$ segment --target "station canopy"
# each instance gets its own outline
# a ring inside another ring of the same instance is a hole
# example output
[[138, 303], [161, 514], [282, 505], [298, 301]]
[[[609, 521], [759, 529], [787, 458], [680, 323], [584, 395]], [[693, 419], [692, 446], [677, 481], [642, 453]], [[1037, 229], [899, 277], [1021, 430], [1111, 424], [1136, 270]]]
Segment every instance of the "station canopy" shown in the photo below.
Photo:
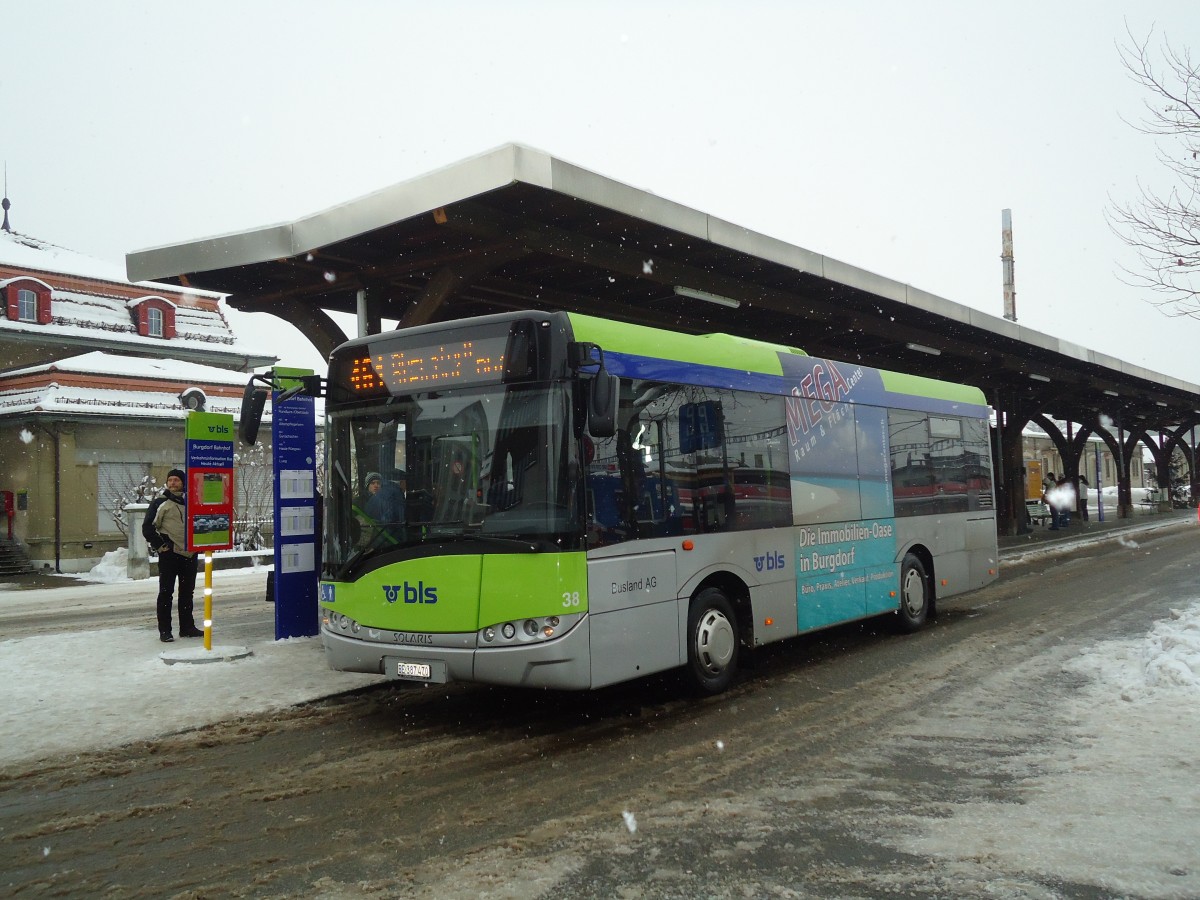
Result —
[[511, 144], [292, 222], [131, 253], [127, 258], [128, 278], [180, 284], [225, 293], [236, 309], [277, 314], [296, 324], [325, 355], [348, 336], [325, 311], [364, 312], [372, 331], [386, 318], [402, 327], [517, 309], [562, 309], [691, 333], [725, 332], [796, 346], [814, 355], [977, 385], [997, 408], [1033, 410], [1060, 419], [1087, 421], [1103, 413], [1140, 429], [1180, 428], [1200, 421], [1200, 387], [976, 310], [664, 199], [524, 146]]

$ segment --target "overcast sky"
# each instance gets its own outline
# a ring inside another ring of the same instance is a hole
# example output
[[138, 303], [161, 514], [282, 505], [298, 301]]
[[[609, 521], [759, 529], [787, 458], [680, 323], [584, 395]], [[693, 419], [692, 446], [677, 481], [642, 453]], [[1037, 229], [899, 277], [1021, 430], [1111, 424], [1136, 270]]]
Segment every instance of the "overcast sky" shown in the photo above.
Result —
[[[1200, 53], [1200, 4], [1192, 0], [973, 3], [969, 2], [615, 2], [580, 4], [541, 2], [208, 2], [201, 4], [43, 0], [6, 9], [0, 80], [0, 144], [14, 229], [103, 259], [121, 262], [126, 252], [294, 219], [515, 140], [658, 195], [997, 316], [1002, 315], [1000, 210], [1013, 209], [1018, 321], [1025, 326], [1200, 384], [1200, 321], [1166, 318], [1121, 280], [1120, 265], [1136, 263], [1106, 225], [1105, 208], [1169, 180], [1156, 161], [1154, 140], [1133, 130], [1148, 97], [1123, 72], [1117, 49], [1128, 27]], [[314, 365], [319, 357], [298, 335], [285, 340], [273, 319], [238, 317], [234, 326], [292, 365]]]

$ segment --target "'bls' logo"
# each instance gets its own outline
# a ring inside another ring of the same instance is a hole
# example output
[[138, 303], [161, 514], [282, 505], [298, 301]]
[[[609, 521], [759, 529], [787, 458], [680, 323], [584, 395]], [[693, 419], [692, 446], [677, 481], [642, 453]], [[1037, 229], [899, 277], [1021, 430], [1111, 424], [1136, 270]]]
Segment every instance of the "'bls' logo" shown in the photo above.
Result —
[[402, 585], [384, 585], [383, 588], [387, 602], [393, 604], [403, 597], [403, 602], [410, 604], [418, 603], [425, 604], [434, 604], [438, 602], [436, 586], [425, 586], [422, 581], [418, 581], [415, 586], [405, 581]]
[[764, 556], [759, 556], [753, 557], [757, 572], [779, 570], [785, 569], [786, 565], [785, 558], [783, 554], [776, 552], [769, 552]]

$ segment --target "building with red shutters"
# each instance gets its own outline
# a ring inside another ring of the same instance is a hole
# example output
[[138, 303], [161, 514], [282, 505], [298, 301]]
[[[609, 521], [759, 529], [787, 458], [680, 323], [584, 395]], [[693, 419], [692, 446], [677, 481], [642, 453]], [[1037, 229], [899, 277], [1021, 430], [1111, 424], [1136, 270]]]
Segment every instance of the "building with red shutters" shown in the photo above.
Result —
[[6, 196], [0, 238], [0, 509], [0, 578], [6, 568], [80, 572], [91, 568], [107, 551], [126, 545], [125, 526], [114, 514], [122, 498], [147, 477], [161, 484], [167, 470], [183, 464], [184, 419], [189, 408], [202, 401], [208, 410], [236, 414], [247, 373], [277, 360], [241, 342], [231, 329], [219, 294], [152, 283], [130, 283], [119, 266], [79, 254], [12, 229]]

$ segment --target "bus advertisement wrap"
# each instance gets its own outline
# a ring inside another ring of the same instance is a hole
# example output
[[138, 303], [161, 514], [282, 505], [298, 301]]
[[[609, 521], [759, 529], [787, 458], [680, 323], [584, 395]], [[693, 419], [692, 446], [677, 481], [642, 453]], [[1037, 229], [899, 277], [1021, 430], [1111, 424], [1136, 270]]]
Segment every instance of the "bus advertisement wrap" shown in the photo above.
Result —
[[796, 528], [795, 574], [797, 583], [798, 629], [804, 631], [886, 610], [895, 606], [894, 592], [897, 586], [896, 544], [894, 522], [890, 520], [860, 521]]
[[886, 418], [879, 407], [885, 400], [882, 378], [877, 371], [816, 358], [781, 355], [786, 381], [792, 383], [785, 403], [792, 460], [793, 521], [798, 522], [838, 520], [829, 523], [796, 528], [797, 623], [801, 632], [887, 610], [894, 605], [897, 577], [895, 528], [893, 518]]

